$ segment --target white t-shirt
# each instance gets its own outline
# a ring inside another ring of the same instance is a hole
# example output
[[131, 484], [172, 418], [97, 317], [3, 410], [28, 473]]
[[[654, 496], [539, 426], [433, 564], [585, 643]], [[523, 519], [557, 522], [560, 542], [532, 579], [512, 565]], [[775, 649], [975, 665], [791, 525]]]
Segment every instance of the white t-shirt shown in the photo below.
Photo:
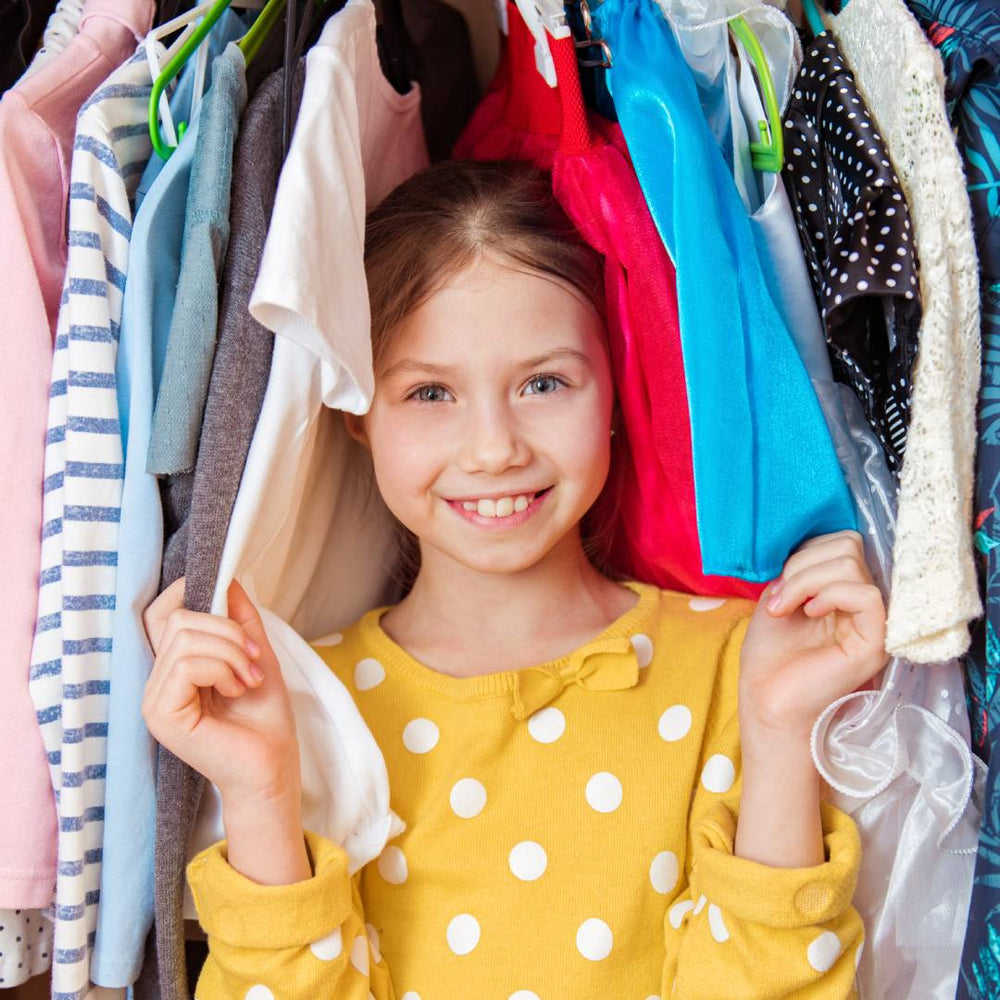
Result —
[[[326, 25], [319, 41], [308, 53], [302, 102], [289, 153], [282, 170], [262, 263], [249, 308], [253, 316], [276, 334], [269, 381], [226, 538], [213, 603], [214, 613], [225, 614], [228, 583], [237, 576], [253, 600], [309, 640], [353, 623], [362, 613], [392, 598], [389, 577], [394, 548], [391, 520], [374, 484], [368, 453], [347, 435], [339, 408], [362, 414], [370, 406], [374, 385], [363, 252], [365, 213], [408, 176], [428, 164], [417, 86], [400, 96], [382, 76], [377, 54], [372, 0], [351, 0]], [[347, 693], [331, 693], [329, 668], [304, 644], [286, 630], [276, 648], [294, 701], [302, 759], [305, 826], [345, 842], [354, 870], [376, 857], [399, 825], [390, 810], [387, 778], [382, 755]], [[192, 853], [221, 836], [217, 791], [209, 787], [191, 844]], [[269, 634], [274, 638], [275, 619], [265, 616]]]

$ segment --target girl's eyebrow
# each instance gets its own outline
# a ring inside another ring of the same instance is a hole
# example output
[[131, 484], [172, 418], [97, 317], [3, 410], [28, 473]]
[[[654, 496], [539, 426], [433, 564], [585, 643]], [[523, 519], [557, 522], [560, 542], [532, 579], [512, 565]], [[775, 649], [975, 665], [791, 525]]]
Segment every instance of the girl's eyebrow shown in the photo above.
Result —
[[[537, 368], [556, 360], [574, 360], [586, 365], [592, 363], [589, 354], [574, 348], [565, 347], [552, 350], [516, 363], [518, 369]], [[456, 366], [440, 365], [415, 359], [402, 359], [381, 373], [383, 378], [406, 372], [419, 372], [443, 377], [454, 374]]]

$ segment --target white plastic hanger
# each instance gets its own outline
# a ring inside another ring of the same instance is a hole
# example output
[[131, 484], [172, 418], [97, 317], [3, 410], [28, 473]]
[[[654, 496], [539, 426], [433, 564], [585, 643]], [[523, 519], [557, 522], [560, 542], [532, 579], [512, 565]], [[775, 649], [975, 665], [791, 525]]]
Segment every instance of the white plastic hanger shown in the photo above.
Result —
[[[145, 38], [146, 55], [152, 78], [156, 80], [162, 69], [196, 29], [198, 23], [213, 6], [213, 2], [201, 2], [171, 20], [151, 30]], [[187, 120], [192, 122], [203, 96], [208, 60], [208, 46], [204, 44], [198, 49], [191, 105]], [[177, 146], [179, 141], [167, 96], [166, 92], [160, 97], [159, 110], [162, 126], [161, 133], [169, 146]], [[263, 6], [263, 0], [233, 0], [232, 7], [260, 10]], [[162, 44], [162, 40], [179, 31], [176, 38], [166, 47]]]
[[[515, 0], [518, 10], [535, 40], [534, 50], [537, 70], [551, 88], [558, 86], [555, 67], [548, 41], [548, 35], [557, 40], [570, 37], [571, 33], [561, 0]], [[496, 0], [498, 19], [503, 34], [509, 34], [506, 0]]]

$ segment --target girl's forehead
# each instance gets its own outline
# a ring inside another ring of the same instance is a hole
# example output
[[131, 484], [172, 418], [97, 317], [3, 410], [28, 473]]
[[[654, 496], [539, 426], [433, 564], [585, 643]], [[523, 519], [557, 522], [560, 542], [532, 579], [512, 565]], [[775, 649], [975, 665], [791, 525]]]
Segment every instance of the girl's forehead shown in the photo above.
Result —
[[489, 355], [504, 358], [535, 355], [563, 346], [586, 352], [603, 343], [602, 324], [593, 306], [572, 286], [546, 274], [513, 268], [485, 260], [449, 279], [395, 327], [391, 335], [383, 366], [385, 370], [416, 353], [428, 361], [448, 359], [448, 363], [460, 363], [474, 355]]

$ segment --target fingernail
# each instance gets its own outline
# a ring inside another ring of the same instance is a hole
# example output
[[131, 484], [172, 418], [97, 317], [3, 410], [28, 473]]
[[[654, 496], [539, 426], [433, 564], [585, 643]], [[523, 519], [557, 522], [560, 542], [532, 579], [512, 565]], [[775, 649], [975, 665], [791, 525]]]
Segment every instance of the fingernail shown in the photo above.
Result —
[[772, 596], [778, 594], [781, 590], [783, 586], [783, 579], [779, 577], [774, 581], [772, 583], [770, 588]]
[[251, 664], [249, 668], [251, 675], [255, 680], [260, 681], [264, 679], [264, 674], [262, 670], [255, 664]]
[[779, 596], [771, 596], [766, 605], [769, 611], [777, 611], [780, 607], [782, 602]]
[[247, 638], [245, 642], [246, 648], [251, 655], [256, 657], [260, 655], [261, 651], [260, 647], [251, 639]]

